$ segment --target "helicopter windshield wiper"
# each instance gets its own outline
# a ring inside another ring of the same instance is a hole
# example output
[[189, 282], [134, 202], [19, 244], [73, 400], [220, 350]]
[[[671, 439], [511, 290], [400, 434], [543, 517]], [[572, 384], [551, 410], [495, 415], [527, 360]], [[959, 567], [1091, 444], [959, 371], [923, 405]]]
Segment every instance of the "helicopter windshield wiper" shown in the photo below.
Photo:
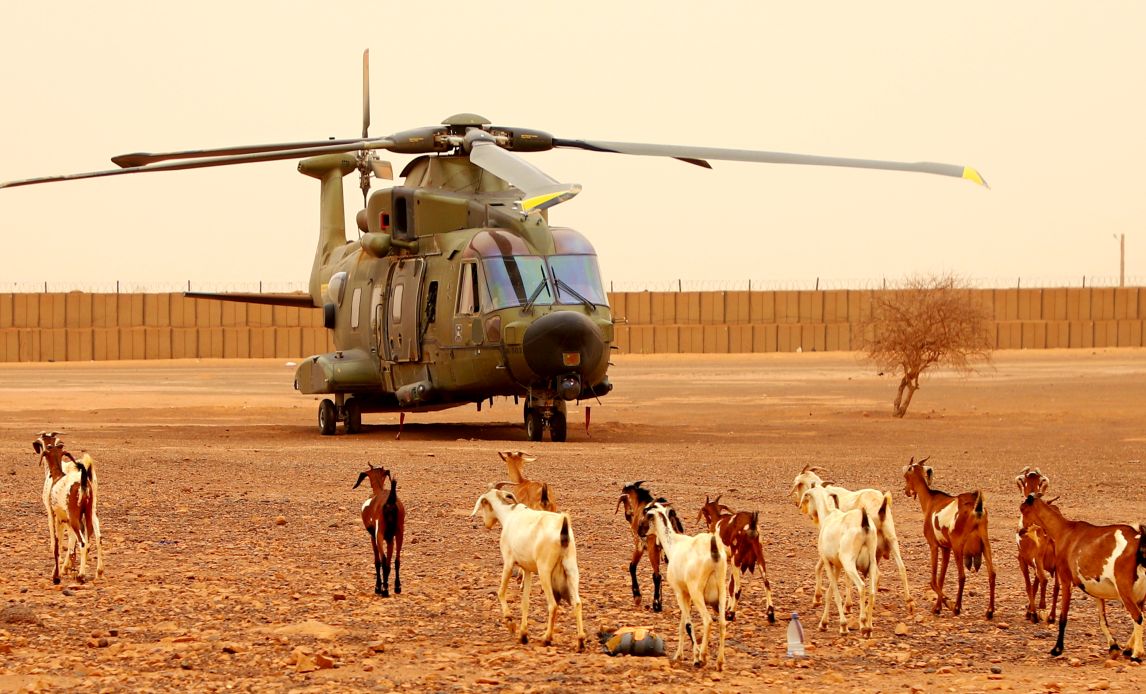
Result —
[[568, 283], [561, 279], [554, 273], [553, 278], [559, 291], [562, 287], [585, 305], [589, 310], [593, 310], [594, 304], [577, 291], [570, 285]]
[[526, 303], [521, 310], [522, 313], [526, 313], [531, 311], [535, 302], [541, 294], [542, 290], [547, 288], [547, 284], [546, 280], [543, 276], [538, 285], [530, 295]]

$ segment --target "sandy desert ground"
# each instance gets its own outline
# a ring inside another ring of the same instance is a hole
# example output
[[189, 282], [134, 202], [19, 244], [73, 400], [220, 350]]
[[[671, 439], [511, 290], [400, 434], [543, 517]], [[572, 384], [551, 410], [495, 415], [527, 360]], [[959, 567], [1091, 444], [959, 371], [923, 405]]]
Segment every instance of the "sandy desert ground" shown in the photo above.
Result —
[[[591, 439], [572, 408], [568, 444], [527, 443], [513, 402], [410, 417], [398, 441], [396, 416], [368, 415], [364, 435], [319, 437], [315, 424], [316, 401], [291, 391], [291, 367], [278, 360], [1, 365], [0, 385], [0, 690], [169, 691], [616, 691], [1144, 691], [1146, 669], [1123, 658], [1108, 662], [1092, 599], [1075, 597], [1064, 657], [1050, 658], [1056, 628], [1024, 622], [1024, 597], [1013, 542], [1020, 498], [1012, 480], [1024, 465], [1043, 469], [1066, 514], [1100, 523], [1146, 521], [1146, 350], [999, 352], [994, 368], [968, 378], [942, 373], [925, 382], [905, 420], [889, 417], [895, 382], [846, 354], [617, 357], [611, 375], [617, 390], [592, 409]], [[737, 620], [729, 625], [725, 672], [659, 658], [608, 657], [592, 638], [600, 628], [651, 625], [675, 651], [678, 608], [667, 594], [663, 614], [650, 612], [650, 569], [642, 563], [643, 609], [632, 606], [627, 568], [632, 545], [627, 524], [614, 510], [621, 485], [636, 478], [675, 504], [691, 533], [704, 496], [718, 494], [735, 509], [760, 509], [778, 616], [798, 610], [811, 638], [810, 658], [796, 663], [784, 657], [785, 622], [766, 622], [759, 576], [748, 578]], [[526, 472], [551, 484], [558, 506], [572, 515], [590, 645], [576, 653], [571, 616], [562, 609], [554, 646], [540, 645], [544, 601], [534, 582], [529, 645], [518, 645], [500, 619], [496, 597], [500, 566], [496, 534], [468, 517], [478, 495], [506, 473], [496, 450], [521, 447], [539, 456]], [[824, 466], [839, 484], [889, 489], [918, 613], [906, 615], [891, 567], [885, 566], [872, 638], [817, 631], [811, 604], [816, 535], [786, 495], [794, 475], [807, 463]], [[901, 468], [911, 456], [930, 456], [939, 489], [985, 491], [998, 574], [998, 614], [987, 622], [985, 575], [971, 574], [962, 616], [928, 613], [928, 555], [917, 502], [904, 496]], [[31, 442], [45, 428], [63, 430], [72, 452], [89, 451], [97, 462], [106, 572], [100, 580], [52, 586], [41, 483]], [[393, 468], [409, 515], [400, 596], [375, 597], [369, 543], [357, 514], [366, 494], [351, 487], [368, 462]], [[1126, 611], [1111, 605], [1111, 626], [1120, 642], [1131, 633]]]

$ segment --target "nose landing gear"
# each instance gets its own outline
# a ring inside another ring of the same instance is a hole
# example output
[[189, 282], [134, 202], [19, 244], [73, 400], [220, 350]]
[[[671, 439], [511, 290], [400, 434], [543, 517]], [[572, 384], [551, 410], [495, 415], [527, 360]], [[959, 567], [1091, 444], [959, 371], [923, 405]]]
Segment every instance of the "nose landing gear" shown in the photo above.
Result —
[[531, 441], [542, 441], [544, 430], [548, 427], [550, 434], [550, 440], [554, 442], [565, 442], [567, 434], [566, 404], [564, 400], [528, 397], [524, 407], [524, 420], [527, 438]]

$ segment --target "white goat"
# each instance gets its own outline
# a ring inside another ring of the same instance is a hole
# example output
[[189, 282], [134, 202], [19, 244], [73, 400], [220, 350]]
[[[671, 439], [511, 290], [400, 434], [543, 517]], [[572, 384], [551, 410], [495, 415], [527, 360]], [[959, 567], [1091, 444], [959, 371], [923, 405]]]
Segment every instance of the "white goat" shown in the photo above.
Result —
[[[53, 557], [53, 583], [59, 583], [61, 566], [66, 570], [74, 566], [76, 549], [83, 548], [82, 565], [86, 569], [87, 539], [94, 541], [97, 551], [97, 576], [103, 576], [103, 556], [98, 516], [96, 512], [98, 496], [94, 466], [89, 456], [84, 459], [86, 486], [84, 490], [85, 497], [83, 511], [87, 514], [83, 520], [86, 538], [82, 544], [78, 542], [79, 536], [75, 533], [69, 533], [67, 517], [60, 521], [53, 503], [52, 493], [57, 483], [71, 475], [72, 484], [79, 480], [80, 472], [74, 457], [66, 450], [58, 432], [40, 432], [33, 444], [33, 449], [39, 456], [39, 462], [44, 468], [45, 475], [42, 492], [42, 498], [48, 518], [49, 534], [49, 544]], [[60, 544], [65, 536], [69, 538], [64, 560], [60, 560]], [[77, 523], [81, 520], [78, 516], [80, 510], [77, 506]], [[84, 568], [78, 577], [83, 578]], [[62, 505], [66, 509], [66, 499]]]
[[[86, 572], [88, 549], [91, 542], [99, 543], [94, 520], [92, 474], [94, 463], [89, 454], [84, 454], [82, 460], [76, 463], [51, 485], [49, 499], [55, 523], [56, 564], [53, 576], [53, 583], [59, 583], [60, 564], [58, 546], [61, 538], [68, 537], [67, 562], [65, 569], [73, 565], [75, 555], [79, 557], [77, 579], [82, 582]], [[97, 547], [97, 555], [100, 561], [97, 567], [97, 575], [102, 569], [102, 550]]]
[[504, 563], [498, 595], [503, 615], [514, 632], [506, 597], [509, 580], [515, 567], [519, 567], [524, 575], [522, 583], [522, 616], [517, 632], [523, 644], [528, 642], [527, 624], [532, 573], [537, 573], [548, 605], [547, 627], [542, 642], [549, 646], [553, 637], [558, 601], [564, 600], [572, 606], [577, 626], [578, 650], [583, 650], [586, 636], [583, 625], [575, 541], [567, 514], [530, 509], [516, 500], [512, 494], [498, 489], [492, 489], [478, 498], [470, 517], [476, 516], [480, 511], [485, 527], [492, 528], [496, 522], [501, 524], [500, 547]]
[[[878, 527], [891, 495], [885, 494], [885, 502], [875, 517], [870, 517], [864, 507], [845, 512], [837, 509], [824, 487], [812, 487], [801, 496], [800, 507], [819, 527], [818, 549], [822, 562], [828, 573], [830, 591], [835, 600], [839, 613], [841, 634], [847, 634], [848, 630], [846, 615], [838, 584], [840, 570], [844, 572], [856, 587], [860, 605], [860, 630], [863, 637], [869, 637], [872, 629], [876, 584], [878, 579], [877, 550]], [[826, 629], [830, 605], [826, 602], [819, 626], [821, 630]], [[865, 591], [864, 574], [871, 589]]]
[[[691, 536], [676, 532], [673, 527], [674, 510], [658, 502], [646, 506], [646, 515], [652, 520], [657, 539], [668, 560], [667, 579], [680, 608], [681, 616], [678, 632], [678, 647], [672, 660], [677, 660], [683, 655], [683, 643], [686, 631], [692, 643], [693, 664], [699, 666], [705, 664], [712, 621], [708, 608], [713, 608], [716, 612], [719, 625], [719, 640], [717, 652], [717, 669], [722, 671], [725, 660], [724, 648], [726, 631], [726, 613], [728, 602], [728, 552], [717, 534], [701, 533]], [[694, 606], [699, 612], [704, 626], [699, 650], [691, 622], [691, 611]]]
[[[844, 512], [864, 508], [870, 517], [876, 517], [887, 496], [884, 492], [871, 488], [852, 491], [840, 486], [826, 482], [818, 476], [817, 471], [828, 472], [822, 468], [807, 465], [795, 479], [790, 492], [797, 504], [806, 491], [814, 487], [822, 487], [831, 497], [837, 508]], [[889, 502], [878, 535], [878, 559], [885, 559], [890, 556], [896, 564], [903, 586], [905, 606], [909, 615], [914, 615], [915, 602], [912, 596]], [[819, 605], [823, 595], [821, 584], [824, 571], [823, 559], [817, 561], [815, 572], [815, 589], [813, 606]], [[850, 585], [846, 584], [845, 606], [851, 606]]]

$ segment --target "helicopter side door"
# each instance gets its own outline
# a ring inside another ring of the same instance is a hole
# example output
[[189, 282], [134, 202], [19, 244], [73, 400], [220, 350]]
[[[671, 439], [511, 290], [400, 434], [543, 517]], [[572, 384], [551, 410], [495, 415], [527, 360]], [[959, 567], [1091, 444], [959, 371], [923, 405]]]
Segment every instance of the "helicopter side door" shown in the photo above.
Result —
[[421, 347], [418, 330], [419, 316], [419, 294], [425, 263], [423, 258], [409, 258], [400, 260], [391, 266], [386, 303], [385, 319], [386, 357], [391, 362], [415, 362], [421, 360]]

